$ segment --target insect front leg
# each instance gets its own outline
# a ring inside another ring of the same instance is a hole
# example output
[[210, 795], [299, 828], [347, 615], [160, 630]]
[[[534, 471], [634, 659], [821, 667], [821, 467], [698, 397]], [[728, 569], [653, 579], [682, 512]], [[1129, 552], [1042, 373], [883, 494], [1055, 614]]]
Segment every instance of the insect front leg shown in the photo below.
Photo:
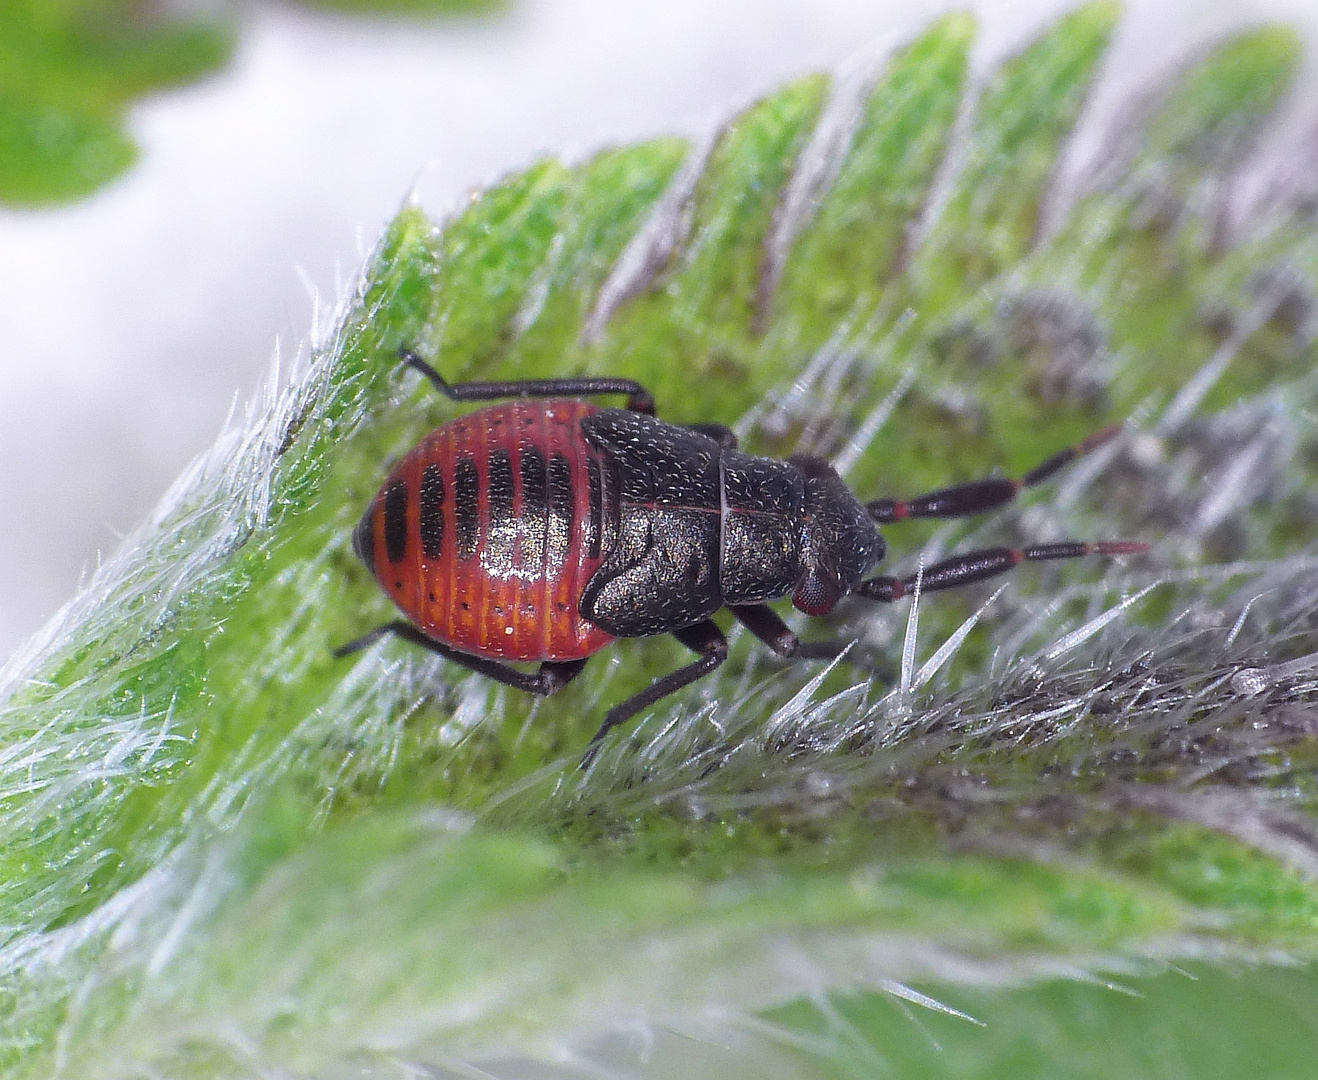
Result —
[[802, 642], [798, 637], [768, 605], [729, 605], [729, 610], [753, 635], [779, 656], [796, 659], [834, 659], [845, 647], [840, 642]]

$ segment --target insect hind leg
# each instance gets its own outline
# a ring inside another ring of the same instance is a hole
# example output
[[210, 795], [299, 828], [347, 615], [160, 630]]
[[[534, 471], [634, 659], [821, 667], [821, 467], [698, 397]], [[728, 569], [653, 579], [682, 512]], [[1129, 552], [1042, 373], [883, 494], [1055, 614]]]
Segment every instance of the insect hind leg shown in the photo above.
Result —
[[341, 658], [369, 647], [385, 636], [392, 634], [428, 650], [460, 666], [525, 692], [541, 696], [552, 694], [576, 678], [585, 667], [586, 659], [543, 662], [535, 673], [523, 672], [494, 660], [470, 655], [451, 648], [429, 637], [418, 628], [403, 620], [395, 620], [375, 628], [364, 635], [335, 649], [333, 653], [335, 658]]
[[512, 380], [450, 384], [427, 362], [405, 347], [399, 353], [400, 362], [422, 374], [438, 392], [452, 400], [462, 402], [482, 401], [506, 398], [544, 398], [626, 394], [628, 410], [651, 415], [655, 414], [654, 396], [643, 386], [634, 380], [604, 377], [600, 378], [587, 377], [537, 380]]

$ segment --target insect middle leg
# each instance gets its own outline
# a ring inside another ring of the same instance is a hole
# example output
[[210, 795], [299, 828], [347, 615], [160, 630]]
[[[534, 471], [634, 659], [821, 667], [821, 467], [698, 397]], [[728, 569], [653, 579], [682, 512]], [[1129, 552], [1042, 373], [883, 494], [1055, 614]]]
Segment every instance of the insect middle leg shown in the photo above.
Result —
[[388, 634], [393, 634], [470, 670], [528, 693], [544, 696], [554, 693], [577, 677], [585, 667], [586, 659], [543, 662], [535, 673], [523, 672], [494, 660], [470, 655], [451, 648], [431, 638], [415, 626], [403, 620], [395, 620], [378, 627], [364, 635], [334, 650], [333, 657], [340, 658], [367, 648]]
[[400, 362], [424, 375], [436, 390], [451, 400], [463, 402], [489, 400], [514, 397], [541, 398], [568, 396], [590, 396], [604, 394], [626, 394], [628, 410], [654, 416], [655, 406], [652, 394], [636, 381], [619, 378], [574, 378], [477, 382], [450, 384], [427, 362], [408, 349], [399, 352]]
[[1023, 489], [1043, 482], [1079, 457], [1089, 453], [1115, 438], [1122, 430], [1121, 425], [1113, 425], [1094, 434], [1078, 444], [1058, 452], [1019, 478], [991, 477], [952, 486], [905, 500], [882, 498], [865, 503], [868, 514], [880, 525], [911, 518], [947, 518], [972, 515], [1000, 506], [1014, 499]]
[[691, 650], [700, 654], [696, 661], [654, 681], [649, 687], [610, 709], [591, 741], [581, 760], [581, 768], [587, 767], [598, 751], [601, 741], [610, 730], [661, 699], [679, 690], [714, 670], [726, 660], [728, 648], [724, 635], [712, 620], [706, 619], [700, 623], [675, 631], [674, 636]]

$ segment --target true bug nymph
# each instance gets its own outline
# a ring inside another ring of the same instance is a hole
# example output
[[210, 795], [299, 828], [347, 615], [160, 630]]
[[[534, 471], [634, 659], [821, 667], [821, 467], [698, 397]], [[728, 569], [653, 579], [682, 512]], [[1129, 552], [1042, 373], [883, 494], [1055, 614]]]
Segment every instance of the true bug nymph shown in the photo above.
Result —
[[[354, 550], [407, 619], [393, 620], [335, 651], [342, 657], [392, 633], [467, 668], [532, 694], [552, 694], [580, 674], [587, 659], [615, 639], [671, 633], [699, 657], [609, 710], [592, 740], [586, 761], [608, 730], [721, 665], [728, 645], [711, 616], [724, 607], [768, 648], [785, 657], [828, 658], [840, 651], [837, 643], [801, 643], [766, 602], [786, 596], [807, 615], [824, 616], [847, 593], [891, 603], [915, 587], [916, 577], [866, 576], [886, 554], [878, 526], [907, 518], [964, 516], [1002, 505], [1117, 433], [1113, 427], [1055, 455], [1017, 480], [992, 476], [902, 501], [886, 497], [862, 504], [825, 460], [805, 455], [782, 460], [744, 454], [730, 429], [717, 424], [674, 425], [654, 418], [654, 399], [642, 385], [627, 379], [589, 378], [449, 384], [423, 359], [404, 351], [402, 359], [454, 402], [515, 399], [482, 408], [440, 426], [397, 463], [353, 533]], [[1020, 549], [989, 548], [946, 559], [923, 569], [919, 583], [928, 593], [1001, 575], [1020, 562], [1146, 551], [1144, 543], [1065, 541]], [[626, 394], [627, 408], [599, 408], [581, 397]], [[540, 662], [534, 674], [509, 666], [508, 661]]]

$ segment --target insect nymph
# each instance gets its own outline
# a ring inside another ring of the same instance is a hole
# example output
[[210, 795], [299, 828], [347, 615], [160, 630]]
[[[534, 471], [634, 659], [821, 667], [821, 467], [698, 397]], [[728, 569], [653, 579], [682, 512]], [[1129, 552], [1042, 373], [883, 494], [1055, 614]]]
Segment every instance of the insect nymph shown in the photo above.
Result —
[[[514, 399], [459, 417], [432, 431], [394, 467], [353, 533], [353, 548], [406, 618], [389, 622], [336, 651], [345, 656], [391, 632], [472, 670], [532, 694], [548, 695], [577, 677], [589, 657], [616, 639], [671, 633], [699, 657], [607, 711], [588, 756], [611, 728], [718, 667], [728, 655], [725, 637], [711, 617], [724, 607], [757, 638], [782, 657], [831, 658], [840, 650], [834, 643], [802, 643], [766, 602], [787, 596], [806, 615], [826, 615], [847, 593], [889, 603], [915, 587], [916, 577], [867, 576], [886, 554], [878, 526], [907, 518], [964, 516], [1002, 505], [1116, 433], [1111, 428], [1056, 454], [1018, 480], [992, 476], [901, 501], [889, 497], [862, 503], [825, 460], [804, 455], [782, 460], [744, 454], [731, 430], [717, 424], [675, 425], [654, 418], [654, 399], [640, 384], [626, 379], [587, 378], [449, 384], [425, 361], [406, 351], [401, 359], [455, 402]], [[1143, 552], [1144, 543], [1065, 541], [1020, 549], [989, 548], [946, 559], [923, 569], [919, 585], [928, 593], [1001, 575], [1021, 561]], [[627, 408], [602, 408], [580, 399], [600, 395], [626, 395]], [[540, 663], [534, 674], [511, 666], [508, 661]]]

